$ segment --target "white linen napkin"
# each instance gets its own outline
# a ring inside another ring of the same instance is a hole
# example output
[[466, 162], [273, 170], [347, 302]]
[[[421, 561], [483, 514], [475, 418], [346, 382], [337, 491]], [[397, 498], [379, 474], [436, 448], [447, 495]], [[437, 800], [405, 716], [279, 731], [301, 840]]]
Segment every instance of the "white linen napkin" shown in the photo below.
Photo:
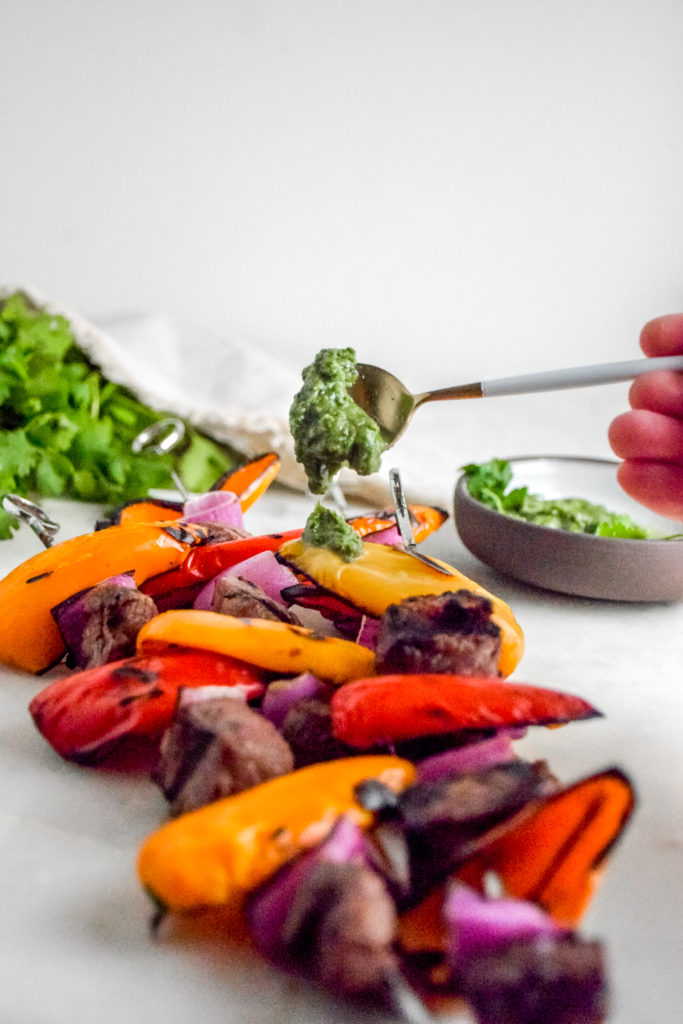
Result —
[[[108, 379], [125, 386], [153, 409], [182, 417], [213, 438], [250, 458], [273, 450], [282, 460], [277, 482], [300, 491], [307, 491], [306, 475], [294, 456], [294, 446], [287, 418], [292, 399], [301, 386], [301, 368], [295, 368], [240, 339], [176, 321], [165, 315], [119, 315], [97, 324], [59, 302], [45, 296], [31, 285], [15, 284], [0, 287], [0, 298], [20, 289], [30, 301], [51, 313], [68, 318], [80, 347]], [[343, 470], [338, 480], [346, 497], [382, 506], [389, 498], [388, 484], [381, 473], [364, 478], [349, 470]]]

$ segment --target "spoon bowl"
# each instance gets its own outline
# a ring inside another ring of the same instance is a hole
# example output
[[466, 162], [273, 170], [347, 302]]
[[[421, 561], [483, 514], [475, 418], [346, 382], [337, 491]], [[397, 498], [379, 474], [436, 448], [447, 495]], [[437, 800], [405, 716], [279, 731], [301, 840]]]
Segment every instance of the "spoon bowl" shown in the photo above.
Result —
[[359, 406], [377, 423], [387, 447], [393, 445], [404, 432], [417, 408], [426, 401], [449, 398], [453, 399], [462, 398], [481, 397], [480, 385], [467, 385], [444, 389], [448, 394], [441, 395], [441, 391], [434, 391], [417, 394], [412, 393], [390, 372], [371, 364], [357, 363], [358, 377], [349, 390], [352, 399]]

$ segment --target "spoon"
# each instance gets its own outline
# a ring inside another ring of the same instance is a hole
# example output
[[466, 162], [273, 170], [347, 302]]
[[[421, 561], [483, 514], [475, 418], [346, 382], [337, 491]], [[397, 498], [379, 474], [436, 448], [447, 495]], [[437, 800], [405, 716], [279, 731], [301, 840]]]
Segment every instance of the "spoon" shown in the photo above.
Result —
[[357, 364], [358, 377], [349, 390], [352, 400], [377, 423], [387, 447], [393, 445], [403, 433], [417, 408], [427, 402], [471, 398], [492, 397], [575, 388], [630, 380], [642, 374], [660, 369], [683, 371], [683, 356], [673, 356], [631, 360], [622, 362], [608, 363], [508, 377], [438, 389], [413, 395], [395, 376], [385, 370], [365, 363]]

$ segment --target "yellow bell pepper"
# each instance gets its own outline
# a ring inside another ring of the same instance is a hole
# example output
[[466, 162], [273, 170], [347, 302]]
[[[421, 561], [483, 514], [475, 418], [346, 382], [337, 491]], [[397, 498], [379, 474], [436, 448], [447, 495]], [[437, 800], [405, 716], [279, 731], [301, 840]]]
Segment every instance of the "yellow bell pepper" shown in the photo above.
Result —
[[366, 544], [360, 557], [348, 562], [326, 548], [309, 545], [299, 538], [284, 543], [276, 552], [278, 559], [345, 600], [364, 613], [378, 617], [391, 605], [413, 596], [438, 594], [465, 589], [488, 598], [493, 606], [492, 620], [501, 628], [502, 647], [499, 669], [504, 676], [510, 675], [521, 659], [524, 648], [523, 633], [507, 604], [449, 565], [436, 559], [451, 575], [446, 575], [420, 561], [401, 549], [378, 544]]
[[139, 852], [137, 867], [140, 881], [160, 906], [174, 912], [209, 907], [239, 908], [246, 894], [268, 879], [275, 871], [304, 849], [311, 848], [327, 836], [339, 815], [348, 813], [361, 828], [368, 828], [375, 819], [355, 798], [356, 785], [367, 779], [378, 779], [398, 793], [413, 781], [416, 768], [408, 761], [388, 754], [340, 759], [309, 766], [212, 803], [174, 819], [147, 838]]
[[153, 654], [172, 646], [192, 647], [229, 655], [271, 671], [294, 675], [309, 671], [320, 678], [336, 684], [375, 673], [374, 653], [354, 642], [331, 636], [318, 636], [310, 629], [275, 620], [238, 618], [210, 611], [192, 610], [168, 610], [148, 621], [138, 633], [137, 648], [141, 654]]

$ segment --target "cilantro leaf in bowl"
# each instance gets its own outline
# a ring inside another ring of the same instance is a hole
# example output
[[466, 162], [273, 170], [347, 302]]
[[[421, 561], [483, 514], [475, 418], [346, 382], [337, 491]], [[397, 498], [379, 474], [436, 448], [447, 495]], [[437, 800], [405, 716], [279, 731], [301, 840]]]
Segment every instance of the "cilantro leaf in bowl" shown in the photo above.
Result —
[[579, 497], [555, 498], [546, 498], [530, 492], [526, 486], [508, 489], [513, 477], [512, 467], [507, 460], [493, 459], [485, 463], [467, 465], [463, 467], [470, 496], [501, 513], [535, 524], [571, 532], [626, 539], [646, 539], [652, 536], [651, 532], [637, 524], [629, 515], [611, 511], [604, 506]]

